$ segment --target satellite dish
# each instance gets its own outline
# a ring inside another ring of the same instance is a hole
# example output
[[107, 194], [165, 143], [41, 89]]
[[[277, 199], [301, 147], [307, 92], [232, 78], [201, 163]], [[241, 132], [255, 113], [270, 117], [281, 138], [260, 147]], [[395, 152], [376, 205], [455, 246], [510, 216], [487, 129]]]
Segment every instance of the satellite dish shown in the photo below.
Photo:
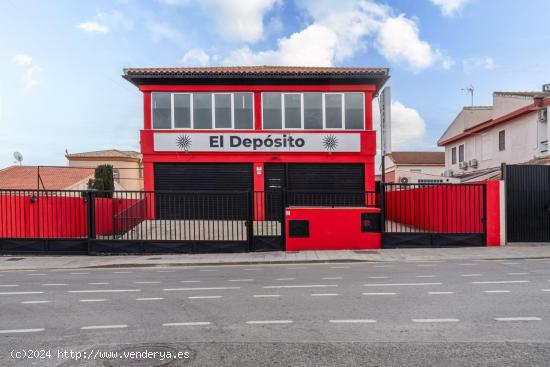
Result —
[[15, 159], [19, 164], [20, 165], [21, 165], [23, 160], [23, 156], [21, 152], [16, 151], [13, 155]]

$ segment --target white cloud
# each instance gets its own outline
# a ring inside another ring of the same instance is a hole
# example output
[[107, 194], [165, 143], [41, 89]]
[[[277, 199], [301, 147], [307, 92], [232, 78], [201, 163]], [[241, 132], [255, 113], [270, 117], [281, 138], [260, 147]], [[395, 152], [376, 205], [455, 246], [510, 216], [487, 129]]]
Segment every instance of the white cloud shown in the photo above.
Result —
[[443, 15], [448, 16], [453, 16], [462, 10], [466, 4], [472, 0], [430, 0], [434, 5], [439, 6]]
[[428, 42], [421, 40], [417, 24], [403, 15], [395, 16], [390, 6], [379, 4], [370, 0], [358, 0], [342, 1], [320, 0], [316, 1], [298, 0], [298, 6], [306, 13], [308, 24], [305, 28], [277, 41], [277, 47], [273, 49], [256, 51], [247, 46], [237, 49], [223, 60], [223, 64], [269, 64], [323, 66], [330, 66], [346, 60], [367, 49], [367, 40], [376, 39], [376, 47], [383, 56], [393, 62], [403, 64], [416, 72], [438, 65], [446, 69], [452, 67], [453, 61], [440, 50], [434, 50]]
[[[264, 17], [280, 0], [202, 0], [199, 3], [213, 20], [215, 22], [221, 36], [227, 39], [252, 43], [261, 39], [264, 34]], [[189, 0], [162, 0], [165, 4], [172, 5], [195, 5], [196, 2]]]
[[21, 81], [22, 79], [23, 86], [25, 90], [30, 90], [36, 87], [40, 82], [37, 78], [39, 74], [43, 71], [41, 67], [37, 65], [34, 65], [29, 68], [23, 75]]
[[88, 22], [83, 22], [78, 25], [78, 29], [79, 28], [84, 31], [91, 34], [94, 33], [98, 33], [105, 34], [109, 32], [109, 28], [103, 25], [93, 21], [86, 21]]
[[181, 60], [181, 62], [187, 65], [192, 66], [204, 66], [208, 65], [210, 61], [210, 57], [204, 50], [200, 49], [191, 49], [185, 53]]
[[32, 58], [30, 55], [24, 54], [18, 54], [13, 58], [13, 62], [18, 66], [27, 66], [31, 64], [32, 62]]
[[483, 57], [477, 57], [465, 59], [462, 62], [463, 69], [465, 72], [469, 72], [475, 69], [480, 69], [491, 70], [495, 68], [495, 64], [494, 59], [488, 56]]
[[155, 41], [159, 41], [165, 39], [178, 43], [183, 40], [183, 34], [179, 31], [171, 26], [165, 23], [152, 23], [148, 27]]
[[397, 100], [393, 100], [391, 106], [391, 125], [392, 149], [399, 149], [408, 148], [412, 146], [417, 146], [421, 144], [426, 132], [426, 123], [419, 113], [414, 108], [407, 107]]
[[415, 71], [420, 71], [430, 67], [436, 64], [440, 64], [443, 68], [447, 69], [451, 67], [454, 62], [440, 50], [433, 50], [429, 43], [419, 38], [419, 30], [417, 24], [403, 15], [386, 19], [383, 23], [378, 34], [376, 45], [378, 50], [384, 57], [393, 62], [399, 63], [403, 63], [410, 67]]

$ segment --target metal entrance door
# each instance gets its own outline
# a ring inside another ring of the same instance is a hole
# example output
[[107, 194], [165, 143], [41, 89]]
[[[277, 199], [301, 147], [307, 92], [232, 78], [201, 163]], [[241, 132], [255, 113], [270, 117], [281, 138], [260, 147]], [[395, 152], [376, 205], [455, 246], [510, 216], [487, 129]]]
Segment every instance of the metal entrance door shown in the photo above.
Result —
[[550, 166], [528, 165], [507, 165], [505, 171], [506, 199], [506, 233], [508, 242], [550, 242]]

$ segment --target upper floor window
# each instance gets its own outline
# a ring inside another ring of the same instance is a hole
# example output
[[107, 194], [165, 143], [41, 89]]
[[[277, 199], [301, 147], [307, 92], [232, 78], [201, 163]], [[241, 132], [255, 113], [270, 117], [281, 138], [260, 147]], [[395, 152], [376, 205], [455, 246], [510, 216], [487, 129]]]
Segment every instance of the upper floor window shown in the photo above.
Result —
[[332, 129], [363, 130], [365, 125], [364, 102], [364, 93], [354, 92], [345, 93], [297, 92], [282, 93], [278, 92], [266, 92], [262, 94], [263, 129], [300, 129], [313, 130]]
[[499, 151], [504, 151], [505, 149], [505, 130], [501, 130], [503, 131], [499, 131], [498, 140], [499, 138]]
[[464, 162], [465, 159], [464, 154], [464, 144], [460, 144], [458, 148], [458, 154], [459, 162]]
[[451, 161], [453, 165], [457, 163], [457, 148], [455, 147], [454, 146], [451, 150]]
[[152, 93], [152, 117], [153, 129], [253, 129], [253, 98], [252, 93], [247, 92], [225, 93], [168, 93]]

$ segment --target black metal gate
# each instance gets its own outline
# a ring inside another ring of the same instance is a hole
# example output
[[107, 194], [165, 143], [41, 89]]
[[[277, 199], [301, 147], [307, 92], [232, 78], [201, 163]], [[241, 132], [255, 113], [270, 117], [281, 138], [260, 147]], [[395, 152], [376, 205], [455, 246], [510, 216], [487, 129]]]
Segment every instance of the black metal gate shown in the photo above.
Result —
[[486, 227], [485, 223], [486, 203], [486, 188], [484, 184], [405, 184], [387, 183], [381, 185], [384, 215], [382, 241], [382, 248], [432, 247], [484, 246], [486, 242]]
[[532, 165], [507, 165], [504, 171], [504, 175], [506, 191], [506, 234], [508, 242], [550, 242], [550, 166]]

